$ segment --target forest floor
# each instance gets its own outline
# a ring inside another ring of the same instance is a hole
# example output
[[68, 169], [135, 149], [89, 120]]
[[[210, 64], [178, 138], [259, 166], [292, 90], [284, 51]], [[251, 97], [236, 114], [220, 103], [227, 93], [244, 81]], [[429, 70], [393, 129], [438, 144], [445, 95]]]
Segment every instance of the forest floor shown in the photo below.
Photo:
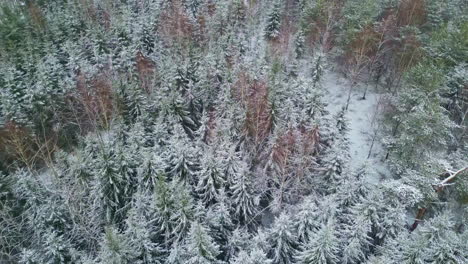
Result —
[[[380, 121], [382, 110], [382, 104], [385, 94], [374, 90], [373, 84], [370, 84], [365, 99], [362, 99], [364, 91], [365, 84], [361, 84], [353, 88], [347, 114], [346, 116], [349, 122], [349, 132], [351, 164], [351, 169], [355, 170], [363, 165], [367, 164], [370, 171], [368, 181], [375, 183], [391, 176], [388, 168], [384, 162], [385, 160], [386, 152], [380, 141]], [[350, 81], [334, 71], [328, 70], [324, 73], [323, 88], [329, 94], [324, 98], [327, 98], [327, 109], [333, 117], [334, 115], [345, 106], [348, 97], [350, 85]]]

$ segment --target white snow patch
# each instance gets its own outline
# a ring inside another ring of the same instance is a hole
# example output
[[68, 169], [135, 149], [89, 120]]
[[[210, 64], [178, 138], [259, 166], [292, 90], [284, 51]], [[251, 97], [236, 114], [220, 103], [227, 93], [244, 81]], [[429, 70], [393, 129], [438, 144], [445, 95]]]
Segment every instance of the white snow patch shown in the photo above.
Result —
[[[353, 88], [347, 114], [346, 116], [349, 122], [349, 135], [351, 163], [351, 169], [356, 169], [367, 163], [370, 171], [368, 181], [376, 183], [390, 175], [388, 168], [384, 163], [386, 153], [379, 139], [380, 137], [379, 124], [380, 110], [379, 101], [383, 99], [384, 94], [380, 94], [373, 90], [373, 87], [369, 87], [365, 100], [361, 99], [365, 88], [359, 85]], [[322, 84], [325, 91], [329, 92], [328, 99], [327, 111], [333, 116], [345, 106], [347, 99], [350, 86], [350, 81], [342, 77], [338, 73], [331, 71], [325, 71]], [[368, 157], [374, 135], [376, 136], [371, 154], [368, 159]]]

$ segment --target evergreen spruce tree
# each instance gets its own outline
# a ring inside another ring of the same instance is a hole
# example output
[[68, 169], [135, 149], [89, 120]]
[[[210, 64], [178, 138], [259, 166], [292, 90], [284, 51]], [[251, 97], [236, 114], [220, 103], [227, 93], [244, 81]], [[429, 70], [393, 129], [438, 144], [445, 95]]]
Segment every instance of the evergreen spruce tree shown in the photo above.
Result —
[[[251, 244], [251, 240], [250, 242], [251, 236], [246, 228], [237, 228], [236, 229], [232, 231], [232, 233], [226, 240], [226, 244], [224, 248], [225, 249], [224, 254], [225, 255], [224, 260], [233, 262], [237, 255], [243, 252], [248, 250]], [[265, 256], [266, 258], [266, 253]]]
[[338, 187], [340, 182], [344, 181], [346, 177], [347, 171], [347, 165], [350, 158], [349, 148], [349, 144], [347, 136], [348, 130], [348, 122], [345, 116], [345, 111], [344, 107], [335, 117], [336, 123], [336, 132], [334, 135], [334, 140], [329, 148], [326, 152], [322, 162], [323, 166], [323, 174], [326, 182], [330, 184], [331, 186], [328, 191], [335, 192]]
[[275, 263], [270, 259], [268, 259], [266, 254], [262, 251], [258, 249], [253, 249], [249, 254], [245, 251], [241, 251], [235, 259], [231, 262], [229, 263], [236, 264], [270, 264]]
[[268, 15], [266, 23], [267, 23], [265, 28], [264, 30], [264, 34], [267, 39], [274, 39], [278, 37], [280, 32], [281, 22], [281, 2], [279, 1], [275, 1], [273, 5], [272, 9]]
[[213, 240], [213, 238], [209, 234], [207, 228], [198, 222], [192, 222], [190, 231], [185, 241], [181, 255], [186, 263], [194, 264], [198, 264], [219, 263], [216, 257], [220, 254], [219, 247]]
[[273, 263], [286, 264], [293, 263], [293, 257], [296, 252], [296, 238], [293, 232], [292, 227], [292, 221], [285, 213], [281, 213], [279, 217], [275, 219], [274, 225], [269, 232], [269, 238], [268, 240], [271, 246], [269, 255], [273, 261]]
[[225, 245], [230, 238], [234, 227], [229, 209], [230, 209], [230, 205], [227, 197], [223, 190], [220, 194], [220, 198], [218, 202], [210, 207], [207, 211], [206, 216], [206, 220], [210, 229], [212, 236], [221, 248], [220, 248], [224, 253], [225, 249]]
[[186, 134], [183, 131], [180, 126], [176, 126], [176, 129], [174, 134], [169, 141], [169, 146], [165, 154], [167, 158], [167, 163], [169, 166], [168, 170], [168, 174], [187, 184], [192, 185], [195, 183], [195, 178], [196, 172], [198, 168], [198, 159], [197, 157], [199, 154], [197, 147], [188, 139]]
[[99, 252], [96, 260], [94, 260], [98, 263], [113, 263], [120, 264], [133, 263], [138, 253], [134, 251], [134, 249], [128, 242], [124, 235], [119, 232], [116, 228], [112, 227], [106, 227], [104, 236], [101, 241]]
[[170, 186], [166, 181], [166, 176], [162, 173], [158, 175], [157, 180], [155, 187], [154, 194], [154, 216], [156, 220], [156, 225], [158, 234], [161, 238], [162, 243], [166, 246], [168, 246], [172, 240], [173, 236], [172, 231], [174, 227], [173, 218], [175, 203], [173, 196], [173, 191]]
[[294, 226], [297, 238], [298, 238], [298, 242], [307, 243], [318, 228], [319, 227], [318, 214], [320, 213], [314, 200], [314, 198], [310, 197], [306, 197], [300, 204], [297, 212], [294, 216]]
[[96, 180], [96, 187], [100, 198], [101, 196], [103, 209], [105, 213], [105, 218], [107, 223], [116, 223], [123, 219], [124, 215], [124, 211], [131, 197], [133, 190], [133, 181], [136, 180], [132, 177], [131, 168], [126, 165], [126, 158], [121, 147], [118, 142], [116, 148], [112, 147], [101, 146], [101, 151], [94, 164], [94, 169], [93, 173]]
[[299, 30], [295, 38], [295, 54], [297, 59], [299, 59], [304, 55], [305, 43], [305, 38], [303, 30]]
[[134, 259], [134, 263], [164, 263], [163, 259], [164, 251], [162, 247], [155, 242], [157, 237], [156, 229], [152, 222], [152, 215], [150, 214], [151, 210], [150, 195], [140, 192], [135, 195], [134, 202], [132, 203], [132, 207], [128, 212], [126, 222], [126, 228], [123, 234], [129, 246], [133, 249]]
[[214, 203], [219, 200], [220, 193], [224, 186], [226, 182], [220, 162], [219, 158], [215, 156], [212, 150], [208, 150], [208, 153], [202, 156], [201, 163], [201, 170], [197, 173], [198, 179], [198, 183], [196, 187], [197, 192], [202, 200], [206, 205], [210, 205]]
[[196, 215], [193, 199], [188, 188], [184, 183], [177, 180], [178, 179], [173, 179], [171, 185], [171, 190], [173, 190], [172, 199], [174, 202], [174, 207], [172, 210], [172, 215], [170, 218], [173, 227], [172, 230], [172, 236], [174, 236], [176, 241], [182, 241], [186, 236], [189, 230], [190, 226], [190, 222], [194, 220]]
[[336, 224], [330, 219], [327, 223], [321, 225], [321, 226], [312, 237], [306, 244], [302, 245], [302, 249], [297, 258], [298, 263], [310, 264], [314, 263], [325, 264], [330, 264], [339, 263], [339, 255], [340, 251], [339, 244], [338, 233], [337, 235]]
[[234, 214], [240, 223], [244, 224], [248, 223], [251, 219], [251, 217], [255, 215], [257, 211], [257, 199], [251, 187], [252, 182], [251, 178], [252, 176], [248, 170], [246, 162], [242, 162], [238, 173], [233, 179], [233, 183], [230, 188], [231, 196], [231, 201]]
[[32, 249], [24, 250], [21, 255], [19, 263], [35, 264], [36, 263], [67, 263], [79, 261], [80, 256], [79, 252], [75, 249], [70, 240], [63, 235], [61, 235], [56, 232], [50, 230], [42, 234], [43, 240], [41, 244], [36, 247]]

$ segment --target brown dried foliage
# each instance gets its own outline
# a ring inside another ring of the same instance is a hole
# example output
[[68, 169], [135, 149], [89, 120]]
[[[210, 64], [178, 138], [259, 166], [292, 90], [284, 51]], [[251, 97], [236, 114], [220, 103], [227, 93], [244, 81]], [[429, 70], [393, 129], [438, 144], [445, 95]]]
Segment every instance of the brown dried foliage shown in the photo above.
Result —
[[152, 81], [154, 74], [156, 66], [156, 65], [153, 61], [146, 57], [139, 51], [136, 56], [136, 66], [141, 87], [147, 94], [151, 94], [152, 90]]
[[216, 111], [213, 109], [211, 109], [208, 113], [208, 119], [207, 128], [205, 132], [205, 134], [203, 138], [203, 141], [208, 144], [212, 143], [216, 137], [216, 129], [217, 125], [216, 120]]
[[286, 16], [285, 15], [282, 19], [282, 23], [278, 37], [270, 41], [270, 44], [271, 42], [273, 48], [273, 52], [277, 55], [286, 56], [291, 49], [293, 44], [291, 40], [292, 35], [296, 34], [297, 29], [292, 22], [290, 17]]
[[[81, 106], [77, 112], [80, 117], [80, 124], [87, 124], [95, 129], [100, 126], [108, 129], [113, 114], [114, 106], [113, 102], [112, 85], [108, 76], [104, 73], [99, 74], [88, 81], [84, 73], [79, 72], [77, 75], [77, 99]], [[85, 116], [83, 116], [80, 110], [84, 110]]]
[[4, 157], [3, 158], [7, 164], [13, 160], [17, 160], [19, 161], [29, 168], [32, 168], [33, 164], [34, 156], [35, 150], [34, 152], [32, 141], [27, 129], [20, 126], [12, 121], [7, 121], [4, 126], [2, 130], [0, 130], [0, 153], [3, 153]]
[[414, 33], [410, 33], [404, 37], [404, 40], [396, 50], [396, 70], [401, 73], [405, 72], [409, 68], [415, 65], [423, 55], [423, 51], [421, 49], [421, 44]]
[[46, 20], [42, 12], [42, 11], [37, 4], [33, 1], [28, 1], [27, 8], [30, 16], [35, 25], [36, 25], [41, 29], [45, 29], [46, 25]]
[[190, 22], [187, 14], [186, 14], [182, 4], [177, 0], [172, 2], [170, 7], [161, 14], [161, 22], [159, 28], [162, 34], [170, 39], [177, 41], [189, 40], [193, 37], [194, 27]]
[[256, 146], [263, 142], [270, 132], [272, 124], [271, 106], [268, 100], [268, 87], [265, 81], [253, 79], [245, 72], [240, 72], [238, 79], [233, 88], [234, 96], [244, 105], [246, 112], [246, 118], [244, 127], [246, 135], [253, 141]]
[[[359, 69], [367, 63], [368, 63], [377, 55], [379, 48], [379, 43], [381, 40], [381, 34], [375, 31], [372, 25], [368, 25], [360, 32], [355, 36], [354, 40], [350, 43], [349, 48], [345, 55], [346, 59], [346, 64], [350, 67], [354, 68]], [[360, 70], [357, 71], [360, 72]]]
[[397, 25], [400, 26], [414, 25], [417, 26], [423, 25], [427, 20], [426, 15], [426, 11], [425, 0], [402, 0], [398, 8], [397, 19]]
[[[294, 129], [290, 129], [284, 134], [277, 139], [273, 147], [271, 156], [273, 161], [283, 174], [285, 172], [291, 175], [296, 175], [297, 177], [301, 177], [305, 174], [305, 169], [315, 163], [315, 156], [317, 156], [321, 150], [319, 127], [316, 127], [311, 129], [307, 129], [304, 127]], [[301, 161], [299, 164], [295, 163], [292, 163], [293, 157], [299, 157]]]
[[337, 21], [340, 21], [341, 11], [344, 5], [345, 1], [337, 0], [331, 0], [329, 1], [323, 1], [320, 6], [317, 6], [317, 9], [314, 13], [314, 15], [307, 18], [306, 23], [311, 26], [306, 29], [306, 43], [312, 47], [321, 46], [324, 52], [326, 52], [332, 49], [333, 47], [335, 36], [334, 28], [336, 25]]
[[251, 137], [256, 145], [261, 144], [268, 135], [270, 131], [272, 123], [271, 108], [270, 104], [268, 100], [268, 89], [267, 84], [263, 81], [254, 80], [251, 84], [249, 88], [248, 95], [248, 99], [246, 103], [247, 108], [246, 115], [246, 122], [245, 126], [247, 134]]

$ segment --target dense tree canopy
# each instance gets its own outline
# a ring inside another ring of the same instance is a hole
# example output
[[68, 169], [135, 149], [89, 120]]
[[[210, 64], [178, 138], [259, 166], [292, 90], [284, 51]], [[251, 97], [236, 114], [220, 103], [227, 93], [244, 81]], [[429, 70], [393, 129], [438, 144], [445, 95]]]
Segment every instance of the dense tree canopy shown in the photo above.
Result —
[[271, 264], [398, 263], [468, 263], [468, 61], [468, 6], [465, 0], [115, 0], [15, 0], [0, 2], [0, 263], [201, 263]]

